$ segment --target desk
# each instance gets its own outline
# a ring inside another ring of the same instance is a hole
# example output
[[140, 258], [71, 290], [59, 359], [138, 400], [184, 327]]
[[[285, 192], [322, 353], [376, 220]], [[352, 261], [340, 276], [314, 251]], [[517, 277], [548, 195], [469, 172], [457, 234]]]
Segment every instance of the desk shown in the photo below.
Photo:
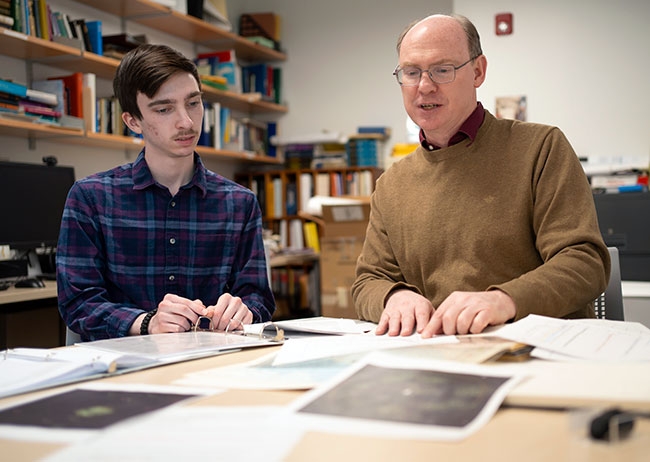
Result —
[[646, 281], [623, 281], [621, 282], [624, 307], [625, 320], [639, 322], [650, 329], [650, 282]]
[[[631, 462], [647, 460], [650, 443], [650, 423], [647, 419], [638, 421], [633, 435], [624, 442], [613, 444], [592, 441], [572, 431], [572, 414], [565, 411], [502, 407], [485, 427], [461, 442], [440, 442], [395, 440], [319, 433], [307, 433], [292, 450], [286, 461], [411, 461], [427, 460], [472, 461], [488, 460], [513, 461], [620, 461]], [[104, 379], [102, 381], [124, 384], [139, 383], [166, 385], [190, 372], [248, 361], [269, 353], [276, 347], [266, 347], [171, 365]], [[202, 398], [191, 405], [287, 405], [303, 392], [290, 391], [258, 391], [230, 390], [222, 394]], [[0, 438], [0, 453], [4, 459], [13, 461], [34, 460], [47, 456], [63, 446], [62, 444], [38, 443], [10, 440]], [[65, 389], [61, 387], [0, 400], [2, 406]]]
[[45, 281], [46, 288], [17, 288], [13, 287], [0, 292], [0, 349], [18, 346], [41, 347], [47, 348], [60, 346], [65, 344], [65, 327], [57, 308], [57, 296], [56, 281]]

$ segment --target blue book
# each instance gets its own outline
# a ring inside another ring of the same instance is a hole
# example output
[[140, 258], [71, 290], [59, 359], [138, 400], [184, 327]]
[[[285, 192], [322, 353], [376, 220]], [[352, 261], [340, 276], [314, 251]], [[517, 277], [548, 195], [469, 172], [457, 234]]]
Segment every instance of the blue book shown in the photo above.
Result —
[[0, 79], [0, 92], [3, 92], [20, 97], [21, 98], [26, 98], [27, 94], [27, 87], [24, 85], [16, 83], [11, 81], [5, 80]]
[[93, 20], [95, 21], [86, 21], [87, 29], [92, 52], [98, 55], [103, 55], [102, 27], [101, 21]]

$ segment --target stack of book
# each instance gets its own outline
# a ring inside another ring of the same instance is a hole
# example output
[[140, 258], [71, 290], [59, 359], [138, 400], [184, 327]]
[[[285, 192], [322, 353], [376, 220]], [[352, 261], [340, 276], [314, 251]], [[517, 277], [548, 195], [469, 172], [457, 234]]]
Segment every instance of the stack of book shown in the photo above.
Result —
[[12, 15], [12, 0], [0, 0], [0, 27], [8, 28], [12, 29], [15, 21]]
[[211, 84], [214, 82], [214, 77], [218, 77], [226, 80], [226, 87], [221, 89], [229, 90], [235, 92], [242, 92], [241, 72], [241, 68], [238, 64], [234, 50], [224, 50], [197, 54], [195, 61], [199, 74], [207, 79], [206, 83]]
[[239, 22], [239, 34], [249, 40], [260, 45], [280, 51], [280, 17], [274, 13], [268, 12], [262, 13], [251, 13], [241, 14]]
[[58, 109], [59, 101], [55, 94], [30, 88], [23, 84], [7, 80], [0, 80], [0, 115], [11, 116], [21, 116], [33, 122], [56, 123], [63, 113]]

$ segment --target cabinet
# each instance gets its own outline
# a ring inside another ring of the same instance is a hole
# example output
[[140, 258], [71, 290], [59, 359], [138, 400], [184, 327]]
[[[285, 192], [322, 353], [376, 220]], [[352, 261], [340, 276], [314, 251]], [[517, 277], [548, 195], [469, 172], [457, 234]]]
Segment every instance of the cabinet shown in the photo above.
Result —
[[[191, 42], [195, 45], [213, 49], [234, 49], [239, 59], [253, 62], [266, 61], [282, 61], [286, 59], [286, 54], [253, 43], [237, 35], [219, 28], [189, 15], [182, 14], [167, 7], [148, 0], [81, 0], [76, 2], [116, 16], [124, 24], [131, 21]], [[119, 63], [117, 59], [101, 56], [69, 46], [30, 36], [5, 28], [0, 28], [0, 53], [13, 58], [24, 60], [28, 69], [26, 74], [31, 75], [31, 66], [37, 63], [73, 72], [79, 71], [93, 73], [100, 79], [111, 79]], [[88, 130], [64, 128], [5, 117], [0, 117], [0, 135], [26, 137], [32, 142], [41, 139], [68, 144], [139, 151], [143, 145], [141, 140], [125, 136], [93, 133]], [[263, 101], [254, 95], [219, 90], [204, 86], [204, 99], [209, 102], [217, 102], [249, 117], [276, 116], [288, 112], [285, 106]], [[230, 150], [223, 150], [200, 146], [196, 151], [205, 156], [255, 163], [278, 164], [281, 160], [265, 155], [261, 156]]]

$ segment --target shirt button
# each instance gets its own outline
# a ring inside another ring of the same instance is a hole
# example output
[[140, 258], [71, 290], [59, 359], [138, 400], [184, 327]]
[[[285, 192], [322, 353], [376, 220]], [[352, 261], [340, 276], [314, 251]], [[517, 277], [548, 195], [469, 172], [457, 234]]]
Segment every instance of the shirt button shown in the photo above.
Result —
[[170, 205], [172, 208], [176, 206], [176, 202], [174, 201], [173, 200], [170, 204]]
[[173, 281], [175, 280], [175, 276], [173, 275], [171, 275], [168, 277], [169, 281]]
[[175, 238], [172, 238], [169, 240], [170, 244], [174, 245], [176, 242]]

